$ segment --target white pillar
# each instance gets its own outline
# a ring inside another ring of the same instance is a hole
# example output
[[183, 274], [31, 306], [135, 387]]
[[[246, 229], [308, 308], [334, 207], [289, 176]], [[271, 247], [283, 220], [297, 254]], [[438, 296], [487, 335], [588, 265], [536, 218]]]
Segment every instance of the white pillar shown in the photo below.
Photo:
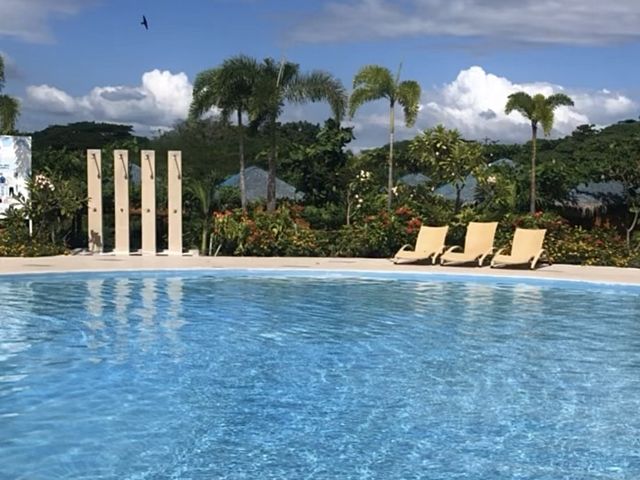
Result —
[[114, 150], [114, 194], [115, 216], [115, 239], [114, 254], [129, 255], [130, 251], [129, 236], [129, 181], [128, 150]]
[[169, 151], [168, 154], [168, 247], [168, 254], [173, 255], [182, 255], [182, 172], [181, 151]]
[[155, 178], [156, 174], [155, 165], [155, 151], [151, 150], [141, 150], [141, 226], [142, 232], [141, 253], [144, 255], [156, 255], [156, 197]]
[[102, 205], [102, 188], [101, 165], [101, 151], [97, 149], [87, 149], [87, 177], [88, 199], [88, 249], [93, 253], [101, 253], [103, 250], [103, 228]]

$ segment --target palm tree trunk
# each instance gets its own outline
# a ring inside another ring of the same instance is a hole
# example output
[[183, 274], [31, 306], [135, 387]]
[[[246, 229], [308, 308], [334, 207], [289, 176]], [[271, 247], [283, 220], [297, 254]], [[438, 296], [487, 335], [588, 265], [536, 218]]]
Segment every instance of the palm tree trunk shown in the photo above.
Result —
[[460, 185], [458, 184], [455, 185], [456, 191], [456, 196], [454, 208], [454, 214], [455, 214], [459, 213], [461, 205], [461, 192], [465, 185], [464, 183]]
[[533, 214], [536, 212], [536, 161], [537, 147], [536, 143], [537, 133], [537, 123], [532, 122], [532, 146], [531, 169], [530, 199], [530, 213]]
[[273, 118], [271, 124], [271, 145], [268, 163], [267, 193], [267, 212], [274, 212], [276, 208], [276, 173], [277, 151], [276, 124], [275, 118]]
[[239, 136], [239, 159], [240, 169], [239, 176], [240, 189], [241, 203], [242, 211], [246, 213], [247, 207], [246, 185], [245, 176], [244, 142], [244, 128], [242, 122], [242, 113], [241, 109], [238, 109], [237, 112], [238, 132]]
[[201, 255], [205, 255], [207, 245], [208, 229], [208, 224], [206, 221], [203, 225], [201, 233], [201, 244], [200, 253]]
[[390, 212], [392, 203], [393, 189], [393, 152], [394, 138], [395, 128], [394, 107], [394, 103], [392, 100], [390, 103], [390, 139], [389, 148], [388, 171], [388, 189], [387, 208]]
[[630, 228], [625, 228], [626, 230], [626, 242], [628, 251], [632, 250], [631, 249], [631, 234], [635, 228], [638, 223], [638, 222], [640, 215], [640, 210], [635, 210], [634, 215], [634, 217], [629, 227]]

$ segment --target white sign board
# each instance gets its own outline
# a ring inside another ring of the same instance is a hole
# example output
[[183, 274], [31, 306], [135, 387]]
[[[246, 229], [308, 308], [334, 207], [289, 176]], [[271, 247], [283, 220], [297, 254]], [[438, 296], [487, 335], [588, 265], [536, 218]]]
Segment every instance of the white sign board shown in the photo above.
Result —
[[31, 137], [21, 136], [12, 136], [0, 135], [0, 217], [3, 217], [5, 212], [10, 206], [18, 204], [17, 197], [21, 196], [26, 200], [29, 196], [29, 192], [27, 188], [27, 182], [31, 173]]

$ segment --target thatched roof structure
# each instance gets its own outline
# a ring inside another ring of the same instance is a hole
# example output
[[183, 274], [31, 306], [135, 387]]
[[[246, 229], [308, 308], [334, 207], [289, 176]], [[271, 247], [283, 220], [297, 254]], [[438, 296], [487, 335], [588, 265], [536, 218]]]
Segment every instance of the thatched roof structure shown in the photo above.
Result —
[[579, 210], [582, 215], [592, 215], [599, 211], [605, 211], [614, 206], [618, 205], [623, 201], [624, 195], [623, 185], [619, 182], [611, 181], [606, 182], [591, 182], [581, 184], [571, 191], [567, 200], [558, 203], [564, 207]]
[[[267, 182], [268, 172], [256, 166], [252, 166], [245, 169], [245, 181], [247, 200], [251, 202], [261, 199], [266, 199], [267, 193]], [[290, 199], [299, 200], [303, 198], [303, 193], [296, 191], [295, 187], [280, 179], [276, 178], [276, 198], [281, 199], [285, 198]], [[240, 180], [239, 173], [229, 177], [222, 182], [219, 186], [226, 186], [239, 188]]]

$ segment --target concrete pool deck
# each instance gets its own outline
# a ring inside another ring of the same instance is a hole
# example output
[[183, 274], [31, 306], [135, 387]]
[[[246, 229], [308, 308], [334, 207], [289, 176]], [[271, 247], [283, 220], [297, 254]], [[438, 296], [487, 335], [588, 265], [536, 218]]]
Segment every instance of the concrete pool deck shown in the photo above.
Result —
[[0, 274], [95, 271], [181, 269], [214, 269], [218, 268], [257, 269], [316, 269], [342, 271], [375, 271], [417, 273], [444, 273], [466, 275], [525, 277], [627, 284], [640, 286], [640, 269], [626, 268], [564, 265], [560, 264], [548, 266], [544, 265], [535, 271], [523, 268], [498, 269], [458, 266], [447, 267], [427, 265], [395, 265], [387, 259], [353, 258], [276, 257], [241, 257], [163, 256], [79, 255], [75, 256], [64, 256], [25, 258], [10, 257], [0, 259]]

